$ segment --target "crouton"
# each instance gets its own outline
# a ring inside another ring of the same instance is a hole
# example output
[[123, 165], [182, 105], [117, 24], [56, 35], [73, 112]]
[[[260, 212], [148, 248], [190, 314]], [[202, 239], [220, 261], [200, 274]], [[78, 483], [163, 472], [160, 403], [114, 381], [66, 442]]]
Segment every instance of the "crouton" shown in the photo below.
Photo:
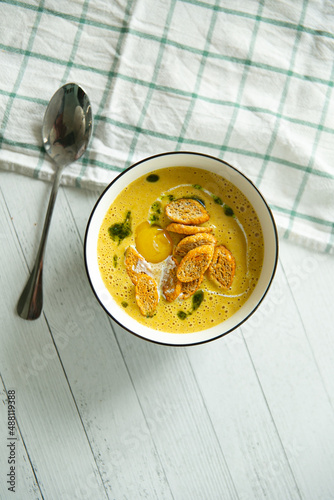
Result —
[[174, 249], [174, 255], [182, 257], [189, 251], [198, 246], [209, 244], [215, 245], [217, 241], [215, 237], [211, 234], [207, 233], [197, 233], [184, 238], [178, 243]]
[[151, 317], [155, 314], [159, 299], [158, 288], [156, 281], [151, 277], [144, 273], [140, 273], [138, 277], [136, 286], [135, 287], [135, 296], [137, 304], [140, 310], [141, 314], [147, 317]]
[[203, 280], [203, 273], [198, 279], [188, 282], [184, 282], [183, 281], [181, 290], [180, 299], [186, 299], [193, 295], [199, 288], [200, 287]]
[[174, 301], [179, 295], [181, 291], [182, 284], [178, 279], [176, 275], [178, 263], [173, 257], [168, 259], [168, 263], [164, 269], [161, 281], [161, 285], [164, 297], [169, 302]]
[[185, 224], [190, 224], [194, 225], [201, 224], [209, 220], [210, 217], [209, 214], [203, 205], [198, 201], [194, 199], [190, 198], [184, 198], [173, 201], [165, 206], [165, 212], [168, 218], [174, 222]]
[[125, 265], [127, 273], [131, 280], [134, 285], [136, 285], [138, 278], [140, 274], [149, 272], [150, 267], [146, 260], [138, 253], [134, 247], [130, 246], [126, 249], [125, 256]]
[[176, 223], [170, 223], [166, 228], [167, 231], [174, 232], [179, 234], [183, 234], [190, 235], [200, 233], [210, 233], [213, 231], [213, 227], [207, 226], [202, 226], [188, 225]]
[[204, 274], [211, 262], [214, 252], [214, 245], [202, 245], [189, 251], [181, 261], [178, 267], [177, 272], [177, 278], [182, 282], [190, 282], [200, 278], [200, 276]]
[[208, 270], [208, 274], [209, 278], [219, 286], [226, 289], [230, 288], [235, 274], [235, 270], [236, 266], [235, 259], [231, 252], [225, 247], [225, 246], [221, 245], [216, 247], [214, 253], [213, 258]]

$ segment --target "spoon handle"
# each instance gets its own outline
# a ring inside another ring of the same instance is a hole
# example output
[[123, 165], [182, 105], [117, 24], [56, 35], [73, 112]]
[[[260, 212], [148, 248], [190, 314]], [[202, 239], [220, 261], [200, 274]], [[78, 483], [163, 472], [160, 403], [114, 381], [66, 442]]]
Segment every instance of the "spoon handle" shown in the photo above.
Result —
[[29, 320], [37, 319], [41, 314], [43, 303], [43, 290], [42, 285], [44, 252], [51, 219], [56, 198], [58, 191], [61, 176], [63, 168], [58, 166], [54, 179], [47, 211], [40, 243], [33, 269], [18, 302], [17, 311], [21, 318]]

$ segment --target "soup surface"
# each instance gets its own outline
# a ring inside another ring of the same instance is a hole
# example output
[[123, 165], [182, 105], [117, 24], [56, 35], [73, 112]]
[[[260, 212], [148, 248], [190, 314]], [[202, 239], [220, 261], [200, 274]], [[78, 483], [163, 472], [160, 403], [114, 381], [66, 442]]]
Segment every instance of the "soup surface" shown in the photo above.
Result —
[[[131, 316], [141, 323], [161, 331], [176, 333], [189, 333], [209, 328], [224, 321], [243, 305], [253, 291], [261, 272], [264, 248], [261, 226], [258, 218], [248, 199], [229, 181], [209, 171], [180, 166], [162, 169], [135, 180], [120, 193], [107, 211], [99, 232], [98, 243], [98, 262], [102, 278], [108, 290], [116, 302]], [[161, 277], [169, 262], [176, 244], [185, 236], [165, 229], [172, 222], [165, 213], [165, 206], [172, 201], [181, 198], [193, 198], [199, 201], [210, 215], [210, 219], [199, 226], [210, 228], [217, 241], [217, 245], [224, 245], [235, 257], [235, 273], [231, 287], [226, 290], [216, 284], [205, 274], [199, 290], [189, 298], [183, 300], [181, 295], [170, 303], [165, 299], [160, 286]], [[159, 285], [159, 300], [155, 314], [151, 317], [144, 316], [140, 311], [136, 301], [135, 288], [127, 273], [125, 263], [125, 252], [130, 245], [149, 262], [150, 273]]]

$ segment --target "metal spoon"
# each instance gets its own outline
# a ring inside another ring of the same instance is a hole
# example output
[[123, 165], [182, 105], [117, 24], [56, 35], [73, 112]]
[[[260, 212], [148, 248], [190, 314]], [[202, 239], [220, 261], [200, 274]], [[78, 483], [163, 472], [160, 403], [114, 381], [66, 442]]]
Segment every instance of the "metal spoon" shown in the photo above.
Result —
[[44, 253], [50, 222], [63, 169], [68, 165], [81, 157], [85, 152], [92, 134], [93, 122], [91, 105], [87, 95], [81, 87], [74, 83], [68, 83], [60, 88], [53, 96], [49, 103], [44, 116], [42, 131], [43, 144], [47, 153], [54, 161], [57, 167], [45, 220], [42, 236], [35, 263], [30, 276], [18, 302], [17, 311], [20, 317], [30, 320], [38, 318], [41, 314], [43, 302], [42, 277]]

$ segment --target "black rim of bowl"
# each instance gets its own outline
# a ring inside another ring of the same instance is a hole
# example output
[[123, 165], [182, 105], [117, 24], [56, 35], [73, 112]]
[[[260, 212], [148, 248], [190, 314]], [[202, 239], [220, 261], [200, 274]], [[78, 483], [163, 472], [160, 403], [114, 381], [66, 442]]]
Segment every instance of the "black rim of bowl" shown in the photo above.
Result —
[[[218, 339], [230, 333], [238, 328], [254, 314], [266, 296], [273, 281], [276, 271], [278, 263], [279, 245], [279, 239], [276, 224], [271, 210], [268, 204], [262, 194], [253, 182], [239, 170], [227, 162], [216, 157], [204, 153], [189, 151], [169, 151], [171, 152], [160, 153], [147, 157], [133, 164], [114, 178], [103, 191], [98, 198], [92, 210], [87, 223], [84, 241], [84, 259], [86, 272], [90, 285], [97, 300], [104, 310], [112, 320], [125, 330], [139, 338], [151, 343], [175, 347], [184, 347], [204, 344]], [[150, 339], [136, 332], [125, 326], [112, 315], [106, 308], [96, 292], [89, 273], [89, 265], [87, 261], [87, 240], [90, 226], [94, 213], [102, 198], [112, 185], [128, 172], [141, 164], [153, 159], [166, 156], [183, 155], [189, 155], [198, 156], [215, 160], [227, 166], [235, 171], [244, 178], [251, 185], [261, 198], [269, 214], [274, 232], [275, 240], [275, 253], [274, 264], [270, 278], [266, 287], [260, 299], [248, 315], [244, 318], [236, 325], [231, 328], [227, 331], [207, 339], [196, 342], [174, 343], [164, 342], [157, 340]]]

